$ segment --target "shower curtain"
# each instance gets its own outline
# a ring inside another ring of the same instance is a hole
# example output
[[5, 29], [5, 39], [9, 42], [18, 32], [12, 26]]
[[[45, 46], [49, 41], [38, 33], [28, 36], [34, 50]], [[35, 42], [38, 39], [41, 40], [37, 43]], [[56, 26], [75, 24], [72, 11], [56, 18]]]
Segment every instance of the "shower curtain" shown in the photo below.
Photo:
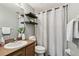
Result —
[[50, 11], [47, 11], [47, 10], [43, 12], [39, 12], [41, 13], [37, 14], [38, 18], [37, 20], [38, 24], [36, 27], [36, 34], [37, 40], [37, 44], [45, 47], [46, 49], [46, 54], [52, 56], [63, 56], [64, 55], [64, 51], [66, 47], [64, 47], [66, 42], [66, 28], [67, 14], [67, 4], [66, 6], [62, 6], [58, 8], [54, 8]]

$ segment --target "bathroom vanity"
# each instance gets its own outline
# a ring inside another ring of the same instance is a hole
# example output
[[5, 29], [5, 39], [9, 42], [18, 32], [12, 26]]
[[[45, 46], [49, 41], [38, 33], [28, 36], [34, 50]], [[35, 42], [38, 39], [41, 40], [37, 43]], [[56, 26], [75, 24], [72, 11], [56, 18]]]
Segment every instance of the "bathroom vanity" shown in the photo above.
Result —
[[27, 45], [24, 46], [20, 48], [15, 49], [17, 48], [13, 49], [7, 49], [3, 47], [0, 47], [0, 56], [34, 56], [35, 54], [35, 41], [31, 40], [25, 40], [28, 42]]

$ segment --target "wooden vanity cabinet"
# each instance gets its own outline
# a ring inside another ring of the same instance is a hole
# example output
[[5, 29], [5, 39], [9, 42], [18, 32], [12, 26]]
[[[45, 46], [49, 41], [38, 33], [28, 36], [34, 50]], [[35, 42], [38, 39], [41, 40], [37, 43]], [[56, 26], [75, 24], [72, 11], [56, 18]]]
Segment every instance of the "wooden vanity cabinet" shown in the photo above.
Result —
[[26, 47], [26, 56], [34, 56], [35, 54], [35, 43], [33, 43], [31, 44]]
[[35, 54], [35, 42], [34, 42], [30, 44], [25, 47], [22, 48], [14, 52], [7, 55], [8, 56], [34, 56]]
[[9, 56], [25, 56], [25, 48], [23, 48], [21, 49], [16, 51], [8, 55]]

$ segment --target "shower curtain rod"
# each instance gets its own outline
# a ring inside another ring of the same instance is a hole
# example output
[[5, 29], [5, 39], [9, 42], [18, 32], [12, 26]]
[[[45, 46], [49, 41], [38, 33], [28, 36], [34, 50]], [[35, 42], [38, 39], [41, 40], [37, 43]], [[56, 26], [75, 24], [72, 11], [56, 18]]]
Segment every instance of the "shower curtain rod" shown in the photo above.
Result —
[[[67, 4], [65, 5], [61, 6], [64, 7], [68, 6], [68, 4]], [[47, 12], [52, 11], [52, 9], [48, 9], [50, 10], [47, 10]], [[57, 8], [53, 8], [55, 9], [59, 9], [61, 7], [55, 7]], [[45, 11], [42, 12], [45, 13]], [[41, 12], [37, 13], [40, 14], [40, 13]]]

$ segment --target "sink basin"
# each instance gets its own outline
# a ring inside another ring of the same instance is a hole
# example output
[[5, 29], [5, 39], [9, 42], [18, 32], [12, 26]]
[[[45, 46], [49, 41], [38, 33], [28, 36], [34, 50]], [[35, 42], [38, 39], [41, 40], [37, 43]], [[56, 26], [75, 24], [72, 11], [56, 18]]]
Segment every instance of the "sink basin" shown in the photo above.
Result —
[[20, 48], [26, 45], [27, 43], [27, 41], [23, 41], [21, 40], [19, 41], [11, 42], [5, 45], [4, 44], [4, 48], [10, 49], [19, 48]]

